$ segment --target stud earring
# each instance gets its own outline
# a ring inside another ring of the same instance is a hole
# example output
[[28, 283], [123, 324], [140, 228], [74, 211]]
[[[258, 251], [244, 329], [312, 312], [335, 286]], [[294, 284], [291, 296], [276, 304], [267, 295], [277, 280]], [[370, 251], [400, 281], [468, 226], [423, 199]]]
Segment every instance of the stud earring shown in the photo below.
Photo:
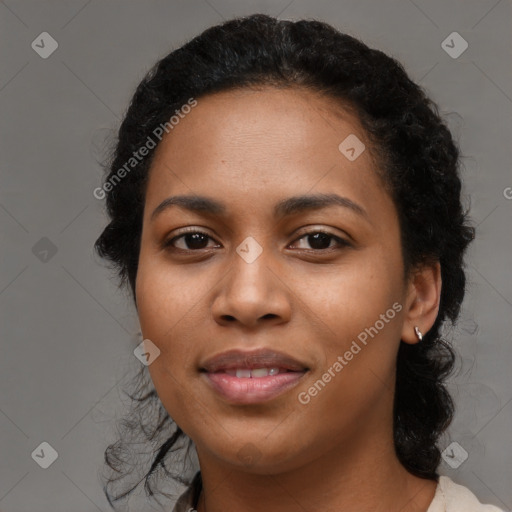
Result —
[[416, 327], [415, 325], [414, 330], [419, 341], [421, 342], [423, 338], [423, 336], [421, 332], [417, 326]]

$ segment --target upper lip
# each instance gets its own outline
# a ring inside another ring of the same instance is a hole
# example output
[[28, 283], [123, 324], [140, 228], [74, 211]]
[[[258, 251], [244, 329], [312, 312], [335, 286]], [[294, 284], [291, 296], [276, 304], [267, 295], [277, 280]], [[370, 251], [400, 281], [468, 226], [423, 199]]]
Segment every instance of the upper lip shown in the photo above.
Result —
[[217, 371], [233, 369], [279, 368], [294, 371], [305, 371], [309, 369], [306, 366], [289, 355], [274, 350], [264, 349], [253, 350], [249, 351], [240, 349], [235, 349], [224, 352], [210, 358], [200, 365], [200, 369], [207, 372], [212, 373]]

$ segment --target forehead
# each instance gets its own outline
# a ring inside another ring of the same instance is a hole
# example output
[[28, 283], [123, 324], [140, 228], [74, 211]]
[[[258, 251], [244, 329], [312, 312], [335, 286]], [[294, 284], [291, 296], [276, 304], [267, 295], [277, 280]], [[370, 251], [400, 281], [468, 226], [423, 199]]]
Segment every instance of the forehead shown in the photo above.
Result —
[[361, 139], [366, 139], [366, 134], [354, 109], [344, 102], [305, 88], [289, 87], [262, 87], [230, 90], [204, 96], [197, 100], [197, 106], [186, 115], [181, 115], [179, 122], [164, 137], [156, 152], [177, 151], [181, 145], [195, 145], [198, 151], [216, 150], [233, 153], [238, 151], [242, 153], [250, 150], [253, 145], [266, 145], [271, 149], [290, 147], [297, 149], [297, 153], [302, 153], [315, 147], [320, 150], [338, 143], [347, 135], [354, 134]]
[[[193, 193], [223, 197], [229, 196], [232, 202], [261, 205], [267, 199], [273, 203], [285, 195], [302, 194], [308, 191], [326, 193], [335, 189], [344, 194], [376, 200], [382, 192], [382, 185], [376, 173], [375, 159], [365, 132], [356, 114], [338, 101], [307, 89], [266, 87], [257, 89], [240, 89], [222, 92], [198, 98], [196, 106], [179, 120], [158, 145], [151, 168], [147, 200], [153, 203], [171, 193]], [[340, 148], [347, 139], [356, 149], [365, 148], [355, 160], [350, 160]]]

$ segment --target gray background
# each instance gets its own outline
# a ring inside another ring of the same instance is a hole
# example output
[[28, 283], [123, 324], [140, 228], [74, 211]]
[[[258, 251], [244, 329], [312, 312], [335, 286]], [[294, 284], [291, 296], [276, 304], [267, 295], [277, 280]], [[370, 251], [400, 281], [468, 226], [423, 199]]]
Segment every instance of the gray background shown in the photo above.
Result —
[[[469, 288], [460, 324], [453, 333], [462, 360], [451, 384], [459, 409], [456, 420], [443, 442], [444, 447], [456, 440], [470, 456], [457, 470], [443, 462], [441, 472], [472, 489], [481, 500], [512, 510], [512, 380], [509, 368], [512, 358], [511, 316], [512, 296], [510, 264], [512, 205], [511, 147], [512, 119], [511, 33], [512, 5], [510, 0], [435, 1], [407, 0], [368, 1], [298, 0], [238, 2], [234, 0], [142, 1], [26, 1], [4, 0], [0, 2], [0, 133], [0, 220], [2, 254], [0, 280], [1, 330], [0, 387], [0, 510], [4, 512], [26, 511], [43, 512], [110, 510], [97, 477], [106, 444], [114, 439], [113, 423], [122, 413], [121, 389], [124, 377], [141, 365], [131, 352], [139, 342], [137, 320], [127, 294], [117, 290], [115, 282], [91, 249], [104, 224], [103, 202], [94, 198], [91, 191], [101, 183], [101, 159], [110, 130], [117, 127], [138, 82], [155, 61], [207, 27], [237, 15], [263, 12], [289, 19], [308, 17], [324, 20], [401, 60], [413, 79], [425, 87], [439, 105], [463, 150], [465, 192], [471, 195], [472, 216], [478, 231], [468, 259]], [[59, 456], [48, 469], [42, 469], [30, 455], [44, 440], [54, 447]], [[456, 59], [447, 54], [440, 44], [455, 30], [470, 44], [467, 50]], [[58, 42], [58, 49], [45, 60], [30, 45], [45, 30]], [[139, 504], [131, 510], [150, 509]]]

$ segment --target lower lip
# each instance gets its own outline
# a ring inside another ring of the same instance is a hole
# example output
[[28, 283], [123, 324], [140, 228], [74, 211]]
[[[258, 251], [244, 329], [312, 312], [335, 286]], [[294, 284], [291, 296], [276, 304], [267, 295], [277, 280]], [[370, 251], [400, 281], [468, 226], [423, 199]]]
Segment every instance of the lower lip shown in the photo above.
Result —
[[277, 375], [253, 378], [241, 378], [223, 373], [204, 373], [208, 381], [214, 389], [231, 403], [240, 404], [250, 404], [264, 402], [274, 398], [297, 385], [306, 372], [284, 372]]

